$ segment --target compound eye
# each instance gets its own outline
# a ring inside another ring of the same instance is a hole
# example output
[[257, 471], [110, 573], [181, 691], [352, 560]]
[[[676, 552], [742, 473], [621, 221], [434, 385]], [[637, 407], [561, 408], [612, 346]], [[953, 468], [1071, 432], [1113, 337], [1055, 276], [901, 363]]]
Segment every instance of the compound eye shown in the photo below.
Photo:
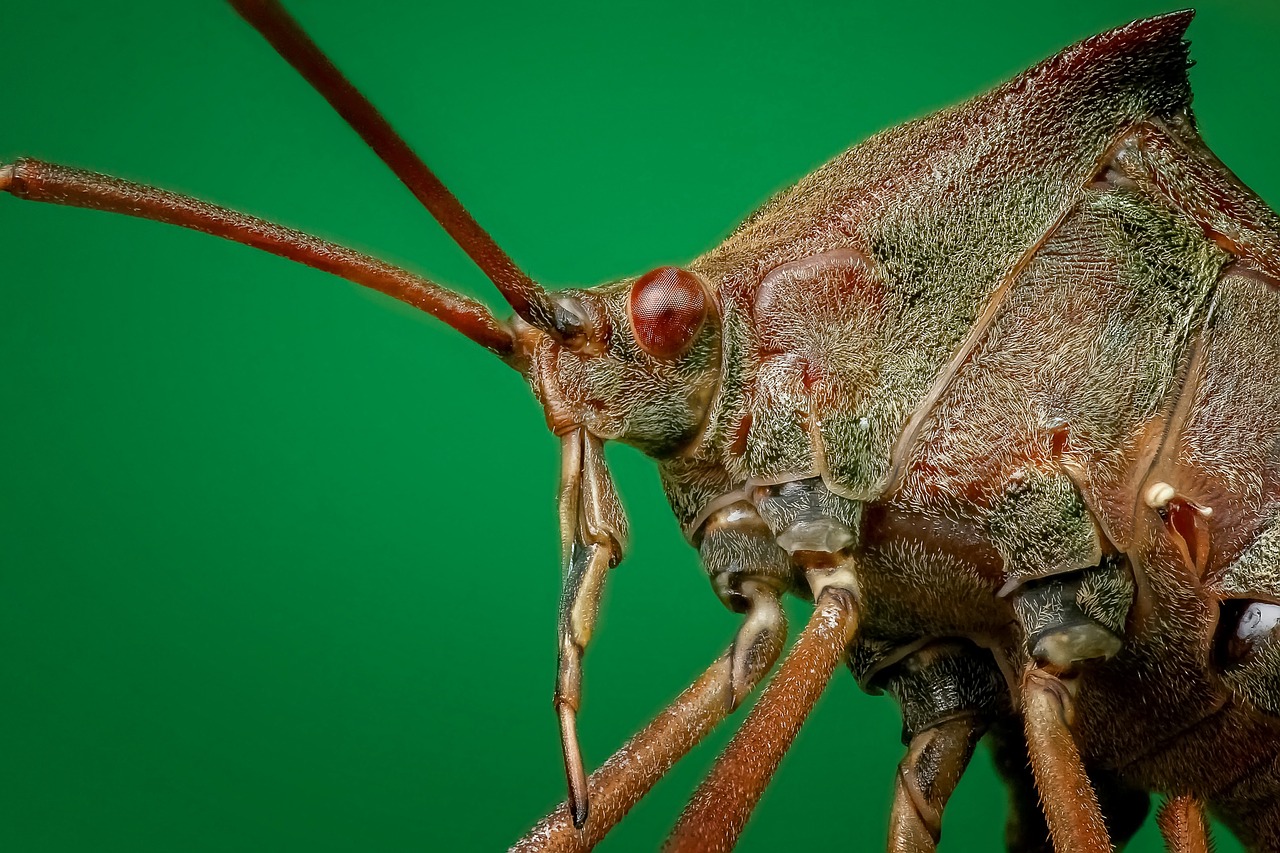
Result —
[[636, 281], [631, 291], [629, 313], [636, 340], [646, 352], [656, 358], [667, 360], [674, 359], [688, 349], [705, 321], [707, 312], [707, 295], [699, 279], [688, 271], [674, 267], [662, 267], [646, 274]]

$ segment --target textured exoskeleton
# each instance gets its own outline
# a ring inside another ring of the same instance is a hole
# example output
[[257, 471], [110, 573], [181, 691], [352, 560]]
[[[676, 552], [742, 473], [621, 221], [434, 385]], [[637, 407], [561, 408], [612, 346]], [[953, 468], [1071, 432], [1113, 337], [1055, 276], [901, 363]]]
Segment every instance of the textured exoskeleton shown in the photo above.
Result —
[[[476, 303], [363, 256], [181, 197], [27, 160], [5, 168], [0, 184], [17, 196], [126, 212], [194, 227], [284, 254], [396, 295], [438, 316], [524, 372], [562, 443], [561, 519], [565, 572], [556, 699], [571, 797], [515, 846], [522, 851], [587, 850], [773, 667], [785, 640], [784, 593], [814, 599], [813, 619], [668, 839], [669, 850], [728, 850], [834, 667], [845, 661], [864, 688], [898, 699], [907, 749], [898, 779], [888, 847], [901, 853], [936, 849], [944, 806], [980, 738], [988, 734], [1011, 793], [1010, 850], [1100, 851], [1129, 839], [1147, 815], [1149, 791], [1170, 797], [1161, 822], [1172, 849], [1204, 850], [1206, 804], [1253, 850], [1280, 850], [1280, 231], [1280, 220], [1203, 147], [1191, 116], [1185, 12], [1137, 22], [1077, 44], [987, 94], [864, 141], [772, 199], [719, 246], [691, 263], [592, 288], [548, 293], [521, 274], [272, 2], [232, 3], [333, 102], [496, 282], [518, 315], [502, 324]], [[721, 601], [744, 616], [731, 648], [664, 713], [590, 778], [575, 735], [583, 662], [604, 583], [626, 549], [627, 522], [602, 455], [604, 441], [626, 441], [656, 459], [672, 507]]]
[[[717, 248], [689, 265], [713, 296], [716, 317], [677, 367], [689, 370], [711, 349], [723, 351], [715, 397], [700, 396], [694, 382], [663, 374], [653, 391], [639, 381], [602, 393], [590, 373], [573, 388], [610, 418], [584, 421], [598, 435], [659, 447], [671, 432], [645, 433], [674, 395], [697, 402], [697, 436], [681, 427], [679, 452], [655, 452], [673, 507], [695, 545], [730, 506], [750, 529], [789, 552], [794, 569], [841, 561], [860, 600], [855, 670], [866, 684], [898, 686], [910, 739], [958, 713], [901, 690], [905, 662], [941, 641], [959, 642], [980, 665], [930, 669], [922, 694], [956, 691], [990, 726], [1025, 702], [1016, 686], [1006, 704], [984, 693], [993, 666], [1014, 686], [1021, 671], [1046, 672], [1064, 691], [1080, 759], [1103, 793], [1103, 814], [1120, 842], [1140, 824], [1149, 790], [1206, 799], [1251, 847], [1267, 850], [1280, 843], [1280, 769], [1276, 764], [1280, 646], [1272, 637], [1280, 595], [1280, 536], [1275, 529], [1280, 412], [1276, 217], [1203, 148], [1190, 115], [1184, 13], [1137, 23], [1083, 42], [969, 103], [880, 134], [837, 158], [770, 202]], [[533, 360], [543, 388], [589, 370], [576, 354], [558, 353], [555, 361]], [[1043, 844], [1035, 817], [1017, 816], [1018, 850]], [[1089, 821], [1072, 810], [1054, 826], [1058, 849], [1077, 849], [1069, 823]], [[599, 313], [622, 313], [605, 291], [580, 296]], [[611, 383], [619, 374], [597, 361], [628, 352], [586, 357]], [[1042, 795], [1050, 801], [1056, 780], [1042, 777]], [[739, 563], [756, 547], [744, 533]], [[724, 559], [704, 561], [715, 578]]]
[[[650, 423], [681, 424], [679, 452], [655, 451], [673, 507], [695, 545], [730, 506], [750, 529], [787, 551], [797, 572], [823, 560], [847, 563], [860, 600], [857, 673], [873, 686], [934, 641], [962, 639], [1015, 683], [1022, 669], [1045, 669], [1067, 687], [1075, 740], [1087, 771], [1117, 787], [1206, 798], [1250, 846], [1268, 850], [1280, 834], [1280, 786], [1275, 759], [1280, 649], [1273, 641], [1280, 566], [1274, 526], [1280, 419], [1276, 217], [1202, 147], [1190, 115], [1184, 13], [1141, 22], [1078, 44], [985, 96], [865, 141], [775, 198], [719, 247], [689, 265], [713, 295], [717, 319], [656, 383], [624, 382], [604, 359], [634, 360], [630, 338], [599, 356], [558, 352], [533, 367], [551, 411], [568, 393], [595, 434], [659, 448], [673, 432], [650, 433]], [[715, 397], [700, 396], [693, 369], [714, 348], [723, 352]], [[579, 296], [594, 312], [621, 318], [624, 286]], [[1106, 815], [1118, 834], [1135, 829], [1147, 804], [1129, 796], [1126, 814]], [[658, 414], [677, 400], [696, 400], [694, 418]], [[949, 682], [986, 684], [985, 675], [951, 675]], [[551, 390], [567, 376], [581, 377], [570, 393]], [[975, 704], [1006, 714], [994, 699]]]

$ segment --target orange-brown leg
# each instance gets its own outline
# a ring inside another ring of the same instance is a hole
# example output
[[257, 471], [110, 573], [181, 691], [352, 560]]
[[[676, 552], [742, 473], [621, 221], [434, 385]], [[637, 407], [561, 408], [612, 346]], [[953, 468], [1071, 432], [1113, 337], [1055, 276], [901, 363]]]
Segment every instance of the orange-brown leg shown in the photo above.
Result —
[[1054, 853], [1032, 773], [1021, 719], [999, 719], [992, 727], [988, 735], [994, 766], [1009, 792], [1004, 842], [1007, 853]]
[[1084, 767], [1070, 729], [1073, 715], [1073, 707], [1068, 685], [1051, 673], [1033, 664], [1026, 671], [1020, 685], [1026, 738], [1033, 772], [1056, 853], [1109, 853], [1112, 848], [1097, 797]]
[[512, 853], [578, 853], [592, 849], [669, 770], [731, 712], [742, 692], [750, 690], [771, 670], [781, 652], [786, 636], [785, 616], [775, 593], [760, 589], [759, 594], [750, 596], [744, 624], [733, 645], [697, 680], [594, 773], [587, 782], [587, 796], [591, 805], [585, 824], [576, 830], [569, 802], [563, 803], [511, 847]]
[[[1031, 772], [1023, 728], [1020, 720], [1000, 720], [987, 734], [996, 770], [1006, 785], [1009, 795], [1005, 840], [1007, 853], [1054, 853], [1049, 831]], [[1149, 795], [1143, 790], [1131, 787], [1107, 773], [1095, 772], [1090, 774], [1112, 842], [1118, 849], [1123, 849], [1142, 827], [1150, 810]]]
[[1159, 811], [1157, 821], [1169, 853], [1212, 853], [1213, 846], [1202, 803], [1193, 797], [1183, 795], [1170, 798]]
[[828, 586], [819, 594], [812, 618], [780, 669], [684, 811], [664, 847], [668, 853], [721, 853], [731, 850], [770, 779], [846, 651], [856, 629], [856, 606], [853, 594], [841, 586]]
[[911, 741], [907, 754], [899, 765], [890, 824], [888, 853], [935, 853], [940, 836], [943, 810], [960, 779], [986, 726], [979, 718], [969, 715], [946, 721], [919, 733]]

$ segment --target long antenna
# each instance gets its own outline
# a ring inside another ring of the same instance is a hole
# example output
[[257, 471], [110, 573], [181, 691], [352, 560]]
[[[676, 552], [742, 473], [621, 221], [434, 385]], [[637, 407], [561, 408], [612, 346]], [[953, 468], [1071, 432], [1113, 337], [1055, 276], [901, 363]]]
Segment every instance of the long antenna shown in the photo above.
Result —
[[554, 310], [545, 291], [514, 263], [423, 161], [419, 158], [366, 97], [342, 74], [277, 0], [228, 0], [235, 11], [263, 35], [275, 50], [309, 82], [387, 165], [495, 285], [518, 315], [538, 328], [553, 331]]
[[0, 165], [0, 190], [27, 200], [102, 210], [181, 226], [257, 248], [338, 276], [386, 294], [428, 312], [483, 346], [502, 356], [510, 355], [515, 344], [511, 332], [493, 317], [485, 306], [407, 271], [349, 249], [274, 223], [183, 195], [107, 176], [31, 159], [21, 159], [10, 165]]

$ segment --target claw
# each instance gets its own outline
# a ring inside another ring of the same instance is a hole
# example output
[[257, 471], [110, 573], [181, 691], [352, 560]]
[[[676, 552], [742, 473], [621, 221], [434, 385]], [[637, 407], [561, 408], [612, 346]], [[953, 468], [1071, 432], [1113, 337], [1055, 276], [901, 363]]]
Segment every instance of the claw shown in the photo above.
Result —
[[762, 662], [774, 660], [780, 652], [786, 633], [786, 617], [780, 603], [778, 591], [771, 586], [746, 580], [739, 591], [748, 603], [744, 621], [736, 635], [730, 653], [731, 658], [729, 708], [731, 712], [737, 708], [758, 682], [761, 675]]
[[562, 750], [568, 784], [568, 803], [574, 826], [581, 830], [587, 821], [589, 810], [588, 783], [576, 729], [576, 711], [569, 703], [557, 701], [560, 727]]
[[0, 167], [0, 191], [6, 191], [12, 184], [15, 174], [16, 168], [14, 164], [7, 164]]
[[568, 789], [568, 802], [575, 827], [580, 829], [586, 824], [589, 808], [589, 800], [586, 771], [576, 728], [576, 714], [580, 703], [582, 674], [581, 667], [583, 647], [585, 639], [580, 631], [576, 639], [573, 631], [568, 631], [562, 636], [557, 686], [554, 702], [559, 722], [561, 744]]

